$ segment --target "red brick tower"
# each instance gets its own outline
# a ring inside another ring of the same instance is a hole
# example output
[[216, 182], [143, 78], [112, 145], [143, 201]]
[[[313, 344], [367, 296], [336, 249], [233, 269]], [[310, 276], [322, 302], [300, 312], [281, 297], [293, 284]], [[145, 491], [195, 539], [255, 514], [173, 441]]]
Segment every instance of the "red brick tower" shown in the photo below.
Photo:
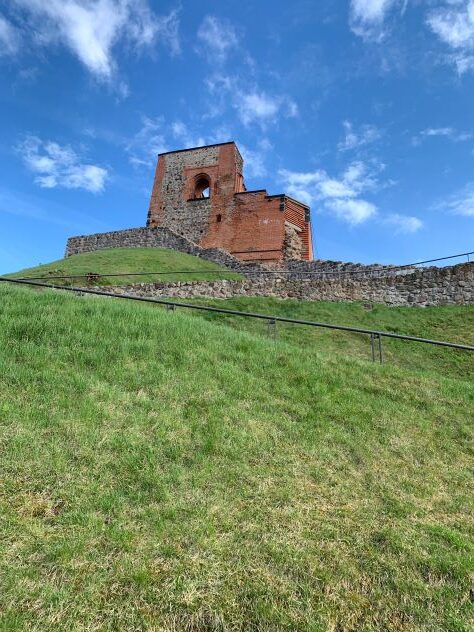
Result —
[[312, 249], [309, 207], [285, 195], [268, 195], [266, 190], [246, 191], [243, 176], [243, 160], [234, 142], [164, 153], [159, 155], [148, 215], [147, 227], [166, 227], [205, 248], [217, 247], [225, 250], [242, 260], [277, 262], [286, 259], [312, 260]]

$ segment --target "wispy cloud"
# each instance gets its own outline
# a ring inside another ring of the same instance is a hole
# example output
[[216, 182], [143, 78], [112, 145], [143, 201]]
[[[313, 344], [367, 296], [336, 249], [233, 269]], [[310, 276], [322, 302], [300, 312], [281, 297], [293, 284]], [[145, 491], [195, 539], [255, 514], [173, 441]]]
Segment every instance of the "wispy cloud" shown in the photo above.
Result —
[[362, 125], [359, 129], [355, 129], [353, 125], [350, 121], [343, 121], [344, 133], [344, 138], [338, 145], [338, 150], [342, 152], [346, 151], [355, 150], [367, 145], [371, 144], [380, 139], [382, 135], [381, 131], [374, 125]]
[[207, 143], [205, 137], [201, 135], [197, 135], [192, 132], [186, 124], [181, 121], [175, 121], [171, 126], [172, 135], [179, 145], [180, 148], [188, 148], [205, 146]]
[[411, 234], [415, 233], [423, 227], [423, 222], [418, 218], [413, 216], [409, 216], [398, 214], [390, 214], [385, 218], [384, 222], [394, 228], [395, 233], [400, 234]]
[[13, 55], [19, 50], [20, 42], [20, 38], [18, 30], [4, 17], [0, 14], [0, 56], [5, 55]]
[[364, 198], [369, 193], [376, 193], [381, 189], [391, 185], [392, 181], [384, 182], [379, 181], [379, 174], [385, 169], [385, 165], [358, 161], [354, 161], [348, 165], [344, 171], [338, 178], [330, 177], [325, 170], [304, 173], [281, 170], [279, 174], [283, 181], [289, 194], [309, 205], [315, 205], [352, 226], [360, 225], [370, 220], [375, 220], [380, 224], [390, 226], [396, 234], [413, 234], [422, 228], [423, 222], [417, 217], [398, 214], [381, 215], [376, 204]]
[[429, 138], [445, 138], [454, 142], [465, 142], [474, 139], [474, 134], [467, 132], [460, 132], [452, 127], [443, 127], [439, 128], [428, 128], [421, 131], [418, 135], [413, 137], [412, 142], [415, 146], [420, 145], [425, 140]]
[[130, 161], [135, 167], [146, 167], [150, 168], [155, 166], [158, 154], [173, 150], [204, 146], [209, 144], [232, 141], [230, 130], [225, 126], [219, 126], [210, 130], [207, 125], [205, 133], [190, 128], [187, 124], [180, 120], [176, 120], [170, 123], [163, 117], [152, 118], [143, 116], [141, 129], [130, 139], [124, 142], [120, 139], [117, 144], [124, 146]]
[[198, 51], [207, 57], [210, 62], [224, 63], [231, 51], [238, 49], [239, 40], [235, 29], [229, 21], [215, 17], [217, 16], [208, 15], [203, 20], [197, 32], [197, 36], [199, 44]]
[[44, 45], [61, 44], [67, 47], [95, 77], [101, 80], [111, 80], [116, 70], [114, 48], [121, 41], [126, 41], [137, 50], [153, 47], [159, 41], [174, 54], [179, 52], [178, 15], [176, 10], [165, 16], [158, 16], [152, 12], [146, 0], [98, 0], [86, 2], [79, 0], [11, 0], [19, 7], [24, 10], [37, 43]]
[[364, 222], [373, 217], [377, 214], [377, 207], [373, 204], [365, 200], [355, 199], [334, 199], [326, 202], [326, 207], [332, 210], [336, 215], [336, 216], [352, 225], [356, 225]]
[[392, 9], [397, 6], [401, 7], [402, 13], [406, 10], [407, 0], [351, 0], [350, 7], [350, 25], [353, 32], [364, 39], [380, 41], [384, 36], [384, 24], [387, 16]]
[[[360, 197], [363, 193], [376, 190], [378, 186], [377, 172], [361, 161], [357, 161], [350, 164], [339, 178], [331, 178], [325, 170], [319, 170], [312, 172], [294, 172], [282, 169], [279, 174], [283, 181], [289, 194], [309, 205], [315, 202], [321, 202], [325, 209], [350, 224], [355, 225], [360, 224], [377, 215], [377, 207], [372, 203]], [[380, 166], [377, 171], [384, 167]]]
[[241, 92], [236, 95], [234, 106], [237, 110], [239, 117], [245, 126], [254, 123], [258, 123], [262, 125], [275, 122], [280, 115], [286, 118], [295, 118], [298, 114], [298, 108], [295, 102], [291, 99], [285, 96], [279, 95], [269, 95], [264, 92], [252, 91], [247, 93]]
[[456, 66], [458, 74], [461, 75], [469, 71], [474, 71], [474, 0], [446, 0], [445, 5], [430, 11], [427, 16], [427, 24], [440, 40], [453, 51], [447, 55], [447, 60]]
[[235, 106], [238, 110], [242, 122], [246, 125], [255, 121], [273, 121], [277, 116], [280, 106], [279, 99], [268, 95], [264, 93], [253, 92], [247, 94], [241, 93], [238, 98]]
[[221, 115], [230, 102], [232, 108], [236, 110], [238, 117], [245, 126], [256, 124], [263, 128], [275, 123], [281, 118], [294, 118], [298, 116], [298, 107], [294, 100], [284, 94], [270, 94], [255, 86], [251, 87], [244, 86], [238, 77], [221, 74], [215, 74], [206, 80], [208, 89], [214, 100], [214, 106], [210, 116]]
[[[178, 119], [169, 124], [163, 117], [153, 118], [143, 117], [141, 128], [134, 137], [125, 143], [119, 141], [118, 144], [124, 144], [131, 164], [138, 168], [155, 168], [158, 153], [180, 149], [202, 146], [235, 140], [231, 130], [226, 126], [220, 126], [209, 129], [209, 124], [203, 129], [195, 129]], [[244, 159], [245, 176], [258, 178], [267, 175], [266, 163], [273, 146], [267, 137], [261, 137], [252, 145], [238, 142], [239, 149]]]
[[35, 175], [34, 181], [42, 188], [49, 188], [84, 189], [93, 193], [98, 193], [104, 190], [108, 174], [106, 169], [96, 165], [83, 162], [78, 154], [70, 146], [62, 146], [55, 142], [49, 141], [44, 142], [36, 136], [28, 136], [18, 147], [18, 151], [21, 155], [26, 165]]
[[456, 215], [466, 216], [474, 218], [474, 182], [467, 183], [467, 185], [445, 200], [437, 205], [437, 209], [447, 211]]
[[252, 177], [259, 178], [267, 175], [267, 170], [266, 163], [269, 152], [274, 148], [267, 138], [263, 138], [258, 141], [256, 148], [250, 148], [246, 145], [241, 143], [238, 146], [244, 160], [244, 165], [245, 173]]
[[136, 167], [151, 167], [155, 166], [158, 153], [167, 152], [169, 148], [165, 136], [165, 129], [163, 117], [152, 118], [146, 117], [142, 117], [142, 127], [130, 140], [125, 143], [125, 149], [129, 156], [130, 163]]

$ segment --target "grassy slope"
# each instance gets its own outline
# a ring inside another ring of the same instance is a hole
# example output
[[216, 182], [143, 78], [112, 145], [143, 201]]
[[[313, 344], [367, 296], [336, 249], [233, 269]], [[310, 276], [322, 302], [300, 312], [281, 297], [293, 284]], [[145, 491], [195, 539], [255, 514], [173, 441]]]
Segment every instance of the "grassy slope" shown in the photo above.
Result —
[[[119, 248], [108, 249], [76, 255], [47, 264], [23, 270], [11, 275], [13, 278], [39, 276], [47, 278], [53, 275], [67, 275], [95, 273], [113, 273], [151, 271], [161, 272], [186, 271], [193, 271], [188, 275], [177, 275], [169, 274], [157, 276], [147, 275], [136, 277], [117, 277], [100, 279], [98, 283], [102, 285], [117, 285], [143, 282], [189, 280], [204, 280], [240, 278], [240, 275], [233, 273], [218, 265], [206, 260], [176, 251], [160, 248]], [[53, 281], [57, 284], [72, 284], [84, 283], [84, 278], [68, 281]], [[210, 274], [205, 272], [221, 270], [223, 274]]]
[[469, 577], [473, 529], [469, 483], [471, 426], [474, 391], [469, 375], [466, 380], [386, 366], [310, 351], [282, 341], [273, 342], [181, 314], [104, 299], [87, 299], [0, 285], [0, 403], [2, 466], [1, 489], [0, 630], [148, 630], [449, 631], [470, 630]]
[[[425, 308], [374, 306], [369, 312], [362, 303], [344, 303], [285, 300], [257, 297], [243, 297], [225, 300], [200, 300], [195, 302], [208, 305], [216, 305], [224, 308], [278, 315], [292, 318], [379, 330], [432, 339], [436, 339], [474, 346], [474, 306], [449, 306]], [[391, 364], [423, 370], [445, 371], [449, 375], [467, 377], [474, 371], [474, 355], [444, 348], [384, 339], [383, 344], [385, 360]], [[371, 359], [370, 339], [365, 335], [288, 325], [277, 323], [278, 338], [304, 349], [323, 350], [327, 353], [369, 360]], [[260, 321], [235, 317], [223, 317], [215, 314], [199, 312], [199, 316], [215, 323], [261, 335], [268, 335], [267, 325]]]

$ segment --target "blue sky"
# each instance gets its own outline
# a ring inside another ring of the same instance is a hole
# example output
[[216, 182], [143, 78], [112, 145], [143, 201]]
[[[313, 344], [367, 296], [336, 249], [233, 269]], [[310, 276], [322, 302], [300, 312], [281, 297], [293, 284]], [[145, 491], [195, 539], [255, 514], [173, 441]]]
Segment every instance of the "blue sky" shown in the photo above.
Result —
[[365, 262], [401, 263], [474, 249], [474, 0], [207, 0], [174, 2], [143, 0], [0, 0], [0, 273], [62, 257], [67, 236], [144, 225], [157, 152], [235, 139], [245, 156], [247, 188], [267, 188], [271, 194], [285, 192], [310, 204], [318, 257]]

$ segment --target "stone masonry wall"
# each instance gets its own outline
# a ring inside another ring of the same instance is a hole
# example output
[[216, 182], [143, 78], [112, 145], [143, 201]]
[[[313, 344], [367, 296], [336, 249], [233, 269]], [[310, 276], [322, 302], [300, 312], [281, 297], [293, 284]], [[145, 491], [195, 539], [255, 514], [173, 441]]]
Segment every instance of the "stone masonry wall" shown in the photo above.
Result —
[[67, 257], [76, 254], [104, 249], [115, 248], [146, 247], [158, 247], [172, 249], [202, 258], [233, 269], [240, 269], [241, 263], [234, 257], [228, 253], [217, 248], [203, 249], [166, 228], [135, 228], [125, 230], [81, 236], [72, 237], [68, 239], [65, 256]]
[[161, 225], [170, 229], [196, 243], [200, 241], [208, 229], [211, 206], [211, 198], [189, 201], [191, 190], [184, 197], [182, 192], [186, 191], [188, 170], [207, 171], [217, 167], [219, 155], [219, 147], [211, 146], [188, 151], [169, 153], [161, 157], [163, 173], [162, 174], [157, 170], [153, 192], [150, 204], [149, 219], [151, 225]]
[[427, 306], [457, 304], [474, 304], [474, 262], [443, 268], [429, 268], [419, 269], [411, 273], [398, 276], [378, 277], [365, 277], [360, 279], [344, 278], [325, 280], [320, 279], [290, 280], [279, 278], [261, 278], [257, 280], [200, 282], [137, 284], [125, 287], [102, 287], [104, 291], [142, 296], [188, 299], [197, 297], [204, 298], [230, 298], [238, 296], [262, 296], [288, 299], [342, 301], [364, 301], [397, 306]]

